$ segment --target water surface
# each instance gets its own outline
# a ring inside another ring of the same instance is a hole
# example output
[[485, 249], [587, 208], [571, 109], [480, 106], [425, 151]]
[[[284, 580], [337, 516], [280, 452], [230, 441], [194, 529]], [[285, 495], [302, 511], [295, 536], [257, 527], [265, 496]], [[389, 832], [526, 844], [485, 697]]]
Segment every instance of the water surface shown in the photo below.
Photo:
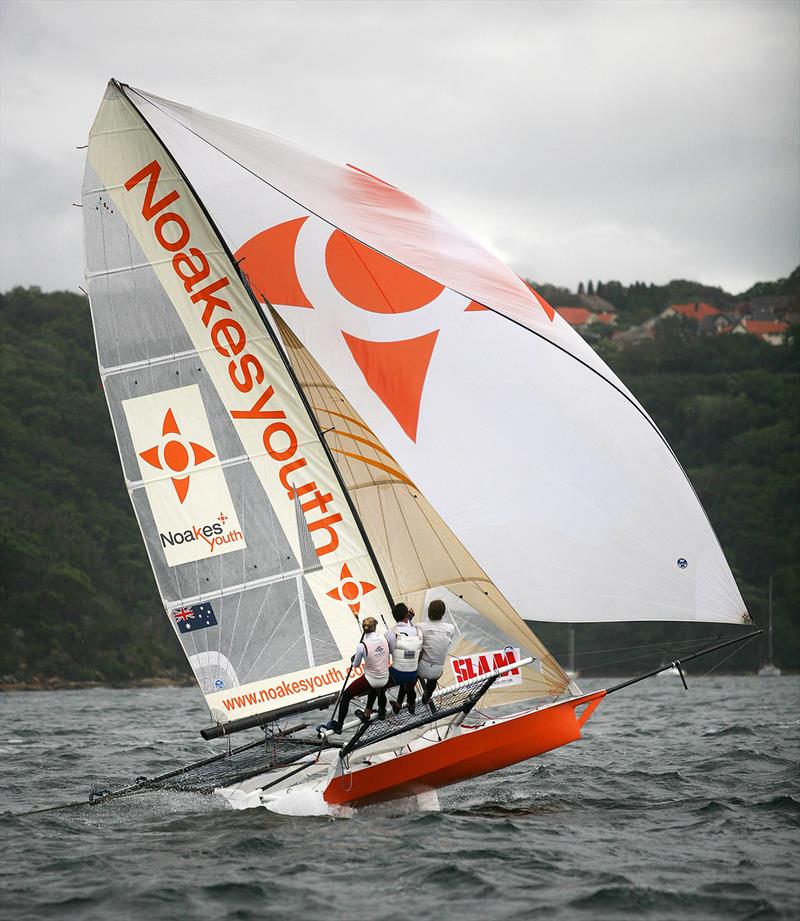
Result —
[[[586, 726], [584, 740], [535, 760], [441, 791], [439, 812], [422, 812], [410, 802], [365, 808], [347, 816], [302, 817], [278, 815], [263, 809], [234, 812], [215, 797], [157, 791], [97, 807], [33, 816], [16, 815], [26, 809], [84, 797], [91, 787], [121, 784], [139, 775], [160, 772], [209, 752], [196, 732], [208, 719], [198, 691], [186, 688], [9, 693], [0, 695], [0, 753], [3, 763], [0, 821], [3, 849], [0, 913], [8, 919], [256, 919], [502, 919], [794, 919], [800, 916], [800, 677], [772, 678], [691, 677], [688, 695], [675, 677], [650, 680], [606, 699]], [[587, 680], [584, 691], [607, 685]]]

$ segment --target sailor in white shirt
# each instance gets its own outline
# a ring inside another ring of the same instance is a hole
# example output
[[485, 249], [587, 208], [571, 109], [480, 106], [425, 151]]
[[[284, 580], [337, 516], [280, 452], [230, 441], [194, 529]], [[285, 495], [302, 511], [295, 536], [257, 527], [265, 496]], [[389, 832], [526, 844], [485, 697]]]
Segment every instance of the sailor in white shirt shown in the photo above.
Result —
[[410, 622], [414, 613], [404, 603], [400, 602], [394, 605], [392, 612], [395, 624], [385, 635], [392, 655], [392, 663], [389, 670], [390, 676], [389, 687], [399, 686], [397, 701], [392, 703], [393, 710], [397, 714], [407, 696], [408, 702], [408, 709], [411, 714], [415, 713], [416, 696], [417, 666], [422, 645], [422, 632]]
[[444, 601], [435, 598], [428, 607], [428, 620], [417, 627], [423, 634], [423, 642], [418, 664], [417, 674], [423, 685], [424, 692], [422, 699], [423, 705], [429, 702], [437, 686], [438, 681], [443, 672], [445, 660], [455, 632], [454, 624], [443, 622], [446, 607]]

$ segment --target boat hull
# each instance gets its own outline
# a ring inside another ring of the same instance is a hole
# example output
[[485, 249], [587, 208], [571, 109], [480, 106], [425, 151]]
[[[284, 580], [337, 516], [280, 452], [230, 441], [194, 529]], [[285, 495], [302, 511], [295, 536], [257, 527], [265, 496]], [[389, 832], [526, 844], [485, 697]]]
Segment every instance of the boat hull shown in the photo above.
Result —
[[363, 805], [420, 794], [502, 768], [537, 756], [577, 740], [581, 737], [581, 728], [605, 695], [603, 690], [475, 727], [462, 726], [457, 734], [408, 753], [334, 777], [324, 791], [324, 800], [331, 805]]

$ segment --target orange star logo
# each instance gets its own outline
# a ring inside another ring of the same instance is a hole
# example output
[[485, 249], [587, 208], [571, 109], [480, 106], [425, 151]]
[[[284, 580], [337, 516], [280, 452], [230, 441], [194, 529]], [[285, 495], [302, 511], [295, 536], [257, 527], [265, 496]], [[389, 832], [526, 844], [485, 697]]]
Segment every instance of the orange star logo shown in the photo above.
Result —
[[327, 593], [328, 596], [347, 604], [354, 616], [358, 616], [361, 600], [363, 596], [374, 590], [376, 586], [370, 583], [354, 579], [346, 562], [341, 569], [339, 585]]
[[188, 493], [190, 474], [201, 464], [215, 457], [211, 451], [199, 444], [186, 440], [180, 431], [172, 410], [168, 409], [165, 415], [162, 426], [162, 438], [158, 444], [140, 453], [139, 456], [152, 467], [172, 473], [171, 480], [180, 503], [184, 502]]

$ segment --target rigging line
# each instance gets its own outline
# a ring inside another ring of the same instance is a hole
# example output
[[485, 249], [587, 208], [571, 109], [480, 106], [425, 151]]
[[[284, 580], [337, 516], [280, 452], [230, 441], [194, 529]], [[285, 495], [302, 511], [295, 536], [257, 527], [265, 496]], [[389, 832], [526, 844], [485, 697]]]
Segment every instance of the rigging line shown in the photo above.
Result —
[[[589, 671], [598, 669], [621, 662], [630, 662], [649, 658], [653, 656], [652, 651], [635, 656], [629, 656], [594, 664], [582, 665], [582, 671]], [[723, 639], [722, 634], [715, 637], [702, 638], [694, 640], [677, 641], [683, 645], [689, 643], [696, 644], [700, 644], [708, 640]], [[662, 644], [647, 644], [661, 649], [668, 659], [674, 654], [670, 652], [670, 645], [660, 643]], [[684, 652], [677, 650], [673, 650], [677, 660], [691, 651], [691, 647]], [[742, 642], [749, 642], [749, 639], [741, 638]], [[673, 649], [678, 643], [672, 645]], [[633, 649], [640, 647], [627, 647]], [[733, 654], [739, 650], [734, 650]]]
[[[340, 227], [311, 208], [303, 204], [243, 163], [182, 121], [176, 116], [134, 88], [126, 84], [121, 84], [194, 136], [285, 198], [293, 202], [301, 208], [333, 228], [341, 231], [363, 245], [398, 264], [410, 268], [391, 255], [384, 253]], [[675, 459], [686, 477], [686, 473], [663, 435], [648, 414], [629, 396], [618, 386], [599, 371], [564, 347], [519, 321], [480, 301], [476, 301], [492, 313], [526, 330], [575, 360], [602, 379], [634, 407], [657, 434]], [[447, 285], [442, 286], [467, 299], [474, 300], [471, 296]], [[441, 283], [422, 272], [417, 273], [437, 284]], [[156, 136], [159, 137], [144, 115], [140, 111], [141, 115]]]
[[[602, 654], [611, 652], [624, 651], [631, 651], [639, 649], [654, 648], [654, 647], [662, 649], [682, 645], [688, 645], [698, 643], [707, 642], [723, 638], [724, 634], [718, 634], [711, 636], [705, 636], [692, 639], [677, 640], [666, 643], [663, 641], [655, 643], [643, 644], [639, 644], [621, 647], [609, 647], [580, 653], [576, 653], [576, 658]], [[559, 651], [558, 655], [566, 654], [562, 651]]]
[[749, 637], [740, 648], [736, 648], [717, 663], [709, 668], [706, 672], [703, 673], [701, 677], [706, 677], [722, 665], [748, 645], [752, 641], [753, 637]]
[[[393, 599], [385, 578], [352, 499], [347, 490], [338, 467], [319, 426], [318, 422], [298, 381], [290, 361], [276, 331], [270, 323], [255, 296], [245, 274], [218, 228], [210, 213], [183, 169], [142, 111], [134, 103], [125, 91], [126, 88], [148, 102], [142, 94], [133, 88], [116, 80], [111, 80], [118, 90], [158, 141], [174, 164], [177, 171], [207, 220], [212, 233], [215, 233], [238, 278], [269, 335], [278, 354], [302, 402], [319, 442], [322, 446], [352, 514], [355, 523], [370, 557], [388, 602], [393, 606]], [[274, 313], [272, 305], [265, 297], [264, 304]]]
[[[718, 549], [723, 553], [720, 542], [685, 469], [663, 434], [649, 415], [636, 400], [598, 370], [566, 348], [521, 322], [488, 305], [478, 302], [492, 313], [512, 323], [549, 344], [577, 362], [604, 381], [630, 404], [653, 430], [671, 455], [695, 497], [717, 542]], [[117, 87], [125, 86], [132, 92], [190, 133], [282, 196], [335, 229], [343, 230], [314, 210], [304, 205], [235, 158], [140, 92], [126, 84], [120, 84], [115, 80]], [[362, 244], [400, 265], [405, 264], [352, 235], [347, 234]], [[148, 120], [138, 108], [134, 106], [155, 136], [161, 139]], [[443, 286], [467, 299], [476, 300], [468, 295], [449, 286]], [[193, 187], [180, 166], [175, 161], [178, 169], [194, 193]], [[206, 214], [213, 227], [215, 226], [203, 204], [195, 192], [195, 196]], [[742, 623], [753, 623], [745, 608]], [[436, 283], [442, 284], [424, 273], [417, 273]], [[230, 252], [226, 242], [221, 239], [226, 251]], [[237, 272], [241, 273], [238, 263], [234, 261]]]
[[[264, 607], [271, 593], [272, 586], [270, 585], [266, 594], [252, 623], [250, 634], [243, 645], [243, 649], [248, 649], [259, 621], [264, 611]], [[281, 618], [275, 625], [272, 631], [263, 644], [261, 652], [255, 661], [257, 662], [260, 657], [268, 647], [276, 633], [288, 615], [290, 610], [296, 599], [295, 596]], [[248, 670], [247, 674], [249, 674], [255, 663], [253, 663]]]

